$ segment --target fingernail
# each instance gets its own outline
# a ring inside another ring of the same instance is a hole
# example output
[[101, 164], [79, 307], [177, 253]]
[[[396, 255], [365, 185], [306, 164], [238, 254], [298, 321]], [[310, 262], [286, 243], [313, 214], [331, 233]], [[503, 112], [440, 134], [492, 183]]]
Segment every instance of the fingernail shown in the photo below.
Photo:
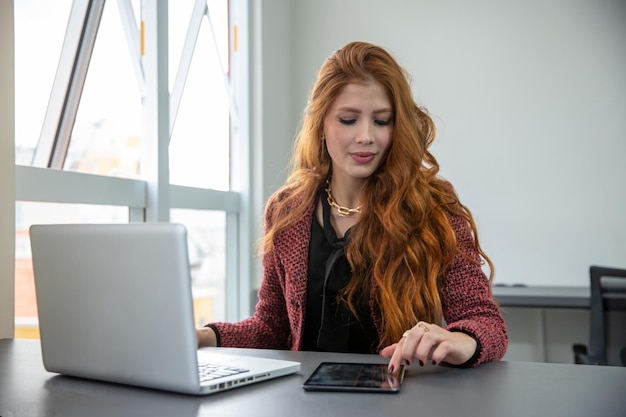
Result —
[[422, 360], [419, 360], [419, 364], [420, 366], [424, 366], [424, 364]]
[[432, 360], [432, 365], [437, 365], [437, 362], [434, 360]]
[[394, 367], [393, 365], [389, 365], [388, 370], [389, 373], [393, 373], [394, 371]]

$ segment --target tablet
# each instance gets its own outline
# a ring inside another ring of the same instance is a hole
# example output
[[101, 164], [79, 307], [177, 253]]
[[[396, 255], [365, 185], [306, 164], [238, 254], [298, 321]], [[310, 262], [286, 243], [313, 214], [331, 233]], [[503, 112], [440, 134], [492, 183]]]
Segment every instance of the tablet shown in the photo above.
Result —
[[308, 391], [332, 391], [355, 392], [394, 393], [399, 392], [404, 376], [404, 366], [392, 374], [388, 372], [388, 364], [360, 363], [332, 362], [322, 362], [303, 384], [303, 388]]

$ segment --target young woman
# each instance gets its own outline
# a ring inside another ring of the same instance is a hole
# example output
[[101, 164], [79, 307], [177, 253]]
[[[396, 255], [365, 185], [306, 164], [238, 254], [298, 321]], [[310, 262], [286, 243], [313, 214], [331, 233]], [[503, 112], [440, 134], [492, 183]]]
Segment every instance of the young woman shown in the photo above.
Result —
[[[493, 265], [479, 245], [476, 226], [470, 211], [460, 202], [452, 185], [438, 176], [439, 165], [428, 149], [434, 139], [435, 125], [425, 110], [414, 103], [407, 74], [384, 48], [362, 42], [352, 42], [332, 54], [321, 67], [307, 107], [292, 162], [292, 171], [284, 186], [268, 200], [265, 215], [265, 235], [262, 242], [264, 274], [255, 315], [238, 323], [212, 323], [198, 330], [199, 346], [223, 346], [347, 352], [378, 353], [388, 358], [391, 372], [403, 361], [467, 367], [502, 358], [507, 348], [506, 327], [491, 293]], [[485, 261], [491, 269], [489, 279], [480, 267]]]

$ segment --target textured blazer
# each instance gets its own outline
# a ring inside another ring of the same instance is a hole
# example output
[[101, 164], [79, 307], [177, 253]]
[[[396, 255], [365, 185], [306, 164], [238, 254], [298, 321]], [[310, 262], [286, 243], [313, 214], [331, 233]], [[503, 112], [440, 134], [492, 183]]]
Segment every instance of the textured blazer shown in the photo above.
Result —
[[[263, 255], [263, 278], [258, 295], [259, 299], [254, 315], [242, 321], [234, 323], [212, 323], [208, 325], [216, 331], [218, 346], [231, 347], [284, 349], [299, 350], [302, 346], [305, 317], [309, 250], [312, 220], [315, 207], [311, 207], [301, 219], [275, 237], [273, 252]], [[452, 331], [462, 331], [474, 335], [481, 347], [479, 355], [473, 365], [502, 358], [506, 352], [508, 341], [505, 324], [498, 307], [492, 297], [488, 279], [479, 265], [458, 254], [443, 276], [441, 291], [445, 328]], [[449, 216], [450, 222], [456, 234], [459, 248], [472, 259], [480, 260], [468, 222], [459, 217]], [[266, 226], [270, 226], [277, 201], [285, 194], [279, 191], [269, 199], [265, 216]], [[370, 310], [373, 322], [380, 336], [381, 316], [375, 307], [374, 296], [376, 289], [372, 287], [370, 293]]]

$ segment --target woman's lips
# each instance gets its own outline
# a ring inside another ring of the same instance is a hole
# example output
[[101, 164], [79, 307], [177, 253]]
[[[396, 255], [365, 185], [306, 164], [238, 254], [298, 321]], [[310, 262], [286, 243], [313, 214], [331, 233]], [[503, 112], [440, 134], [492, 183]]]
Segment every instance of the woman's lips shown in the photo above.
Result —
[[368, 152], [356, 152], [350, 154], [354, 161], [355, 161], [360, 164], [365, 164], [370, 162], [374, 159], [375, 155], [374, 153]]

